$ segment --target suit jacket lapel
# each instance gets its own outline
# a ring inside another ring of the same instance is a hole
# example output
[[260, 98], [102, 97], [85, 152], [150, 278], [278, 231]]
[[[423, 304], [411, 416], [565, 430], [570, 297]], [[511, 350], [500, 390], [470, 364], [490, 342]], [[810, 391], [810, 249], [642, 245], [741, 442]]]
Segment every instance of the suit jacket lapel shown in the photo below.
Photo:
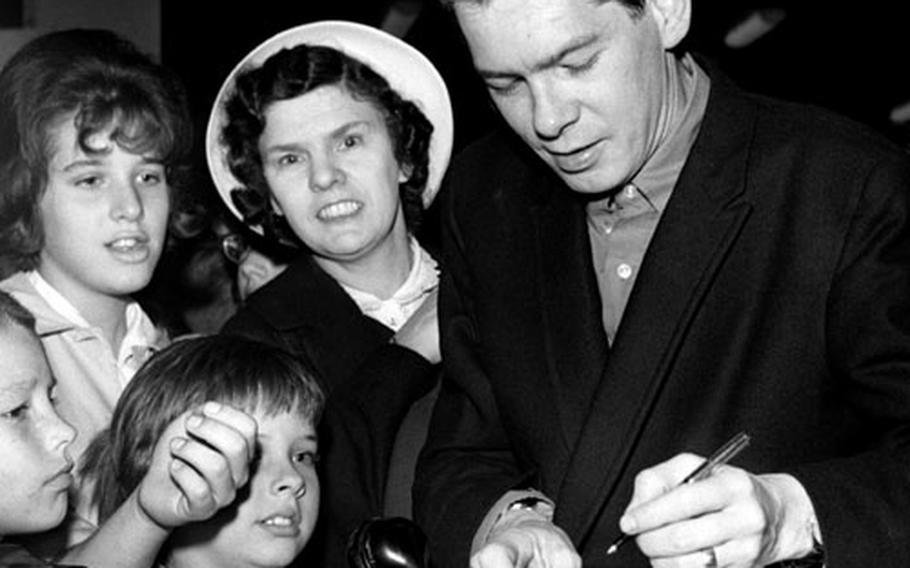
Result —
[[547, 335], [545, 343], [551, 350], [546, 359], [556, 368], [546, 375], [554, 378], [551, 386], [556, 394], [556, 403], [567, 446], [571, 448], [579, 433], [592, 398], [605, 368], [608, 349], [607, 337], [602, 324], [600, 299], [597, 282], [590, 263], [591, 254], [583, 203], [561, 186], [551, 188], [551, 198], [537, 208], [536, 239], [538, 256], [541, 260], [539, 267], [540, 296], [546, 320], [544, 330]]
[[[584, 541], [598, 513], [613, 495], [650, 416], [653, 405], [672, 369], [676, 355], [685, 339], [688, 324], [696, 313], [716, 274], [749, 214], [751, 206], [739, 199], [744, 187], [751, 114], [751, 106], [731, 104], [727, 85], [714, 85], [700, 134], [680, 177], [647, 252], [615, 340], [606, 369], [595, 394], [557, 498], [557, 521], [578, 544]], [[599, 485], [591, 486], [591, 480], [599, 480]]]

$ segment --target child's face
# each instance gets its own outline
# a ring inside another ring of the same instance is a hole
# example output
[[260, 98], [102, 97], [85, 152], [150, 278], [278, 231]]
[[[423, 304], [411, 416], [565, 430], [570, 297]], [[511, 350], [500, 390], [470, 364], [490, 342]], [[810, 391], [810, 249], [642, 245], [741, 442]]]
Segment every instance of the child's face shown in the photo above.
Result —
[[137, 292], [148, 283], [162, 251], [169, 211], [169, 193], [163, 165], [150, 157], [128, 152], [111, 140], [109, 130], [89, 137], [89, 146], [104, 151], [87, 155], [79, 146], [72, 114], [68, 114], [51, 127], [49, 133], [54, 153], [49, 163], [48, 183], [39, 205], [45, 239], [40, 255], [39, 272], [59, 291], [79, 307], [81, 300], [90, 300], [95, 295], [122, 296]]
[[312, 423], [296, 413], [283, 413], [271, 417], [257, 411], [254, 416], [258, 423], [258, 462], [252, 469], [252, 475], [247, 487], [240, 491], [235, 502], [207, 522], [187, 526], [185, 530], [176, 530], [173, 538], [174, 550], [170, 564], [176, 566], [262, 567], [283, 567], [289, 565], [305, 546], [315, 526], [319, 507], [319, 484], [315, 465], [318, 448], [316, 433]]
[[67, 491], [73, 481], [71, 473], [73, 463], [66, 450], [75, 437], [75, 430], [58, 416], [51, 400], [51, 393], [54, 384], [41, 346], [36, 338], [19, 326], [0, 324], [0, 457], [0, 535], [38, 532], [52, 528], [62, 522], [67, 506]]

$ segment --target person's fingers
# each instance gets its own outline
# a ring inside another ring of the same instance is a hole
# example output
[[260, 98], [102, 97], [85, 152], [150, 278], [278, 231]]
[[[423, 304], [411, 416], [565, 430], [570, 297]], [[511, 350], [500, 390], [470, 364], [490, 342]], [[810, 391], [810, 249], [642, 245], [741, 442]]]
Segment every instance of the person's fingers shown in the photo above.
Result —
[[474, 568], [510, 568], [514, 567], [541, 568], [581, 568], [581, 559], [568, 536], [563, 530], [551, 522], [535, 518], [518, 519], [516, 523], [501, 529], [494, 528], [490, 535], [487, 545], [477, 552], [471, 561]]
[[485, 546], [472, 556], [470, 560], [470, 568], [512, 568], [515, 564], [516, 555], [506, 546], [497, 543], [493, 543]]
[[723, 509], [731, 503], [740, 483], [738, 477], [720, 473], [701, 481], [677, 486], [644, 502], [626, 513], [626, 516], [632, 517], [638, 531], [645, 531], [664, 525], [677, 522]]
[[[640, 506], [653, 500], [658, 497], [668, 493], [678, 486], [687, 475], [704, 462], [704, 458], [688, 453], [676, 455], [671, 459], [639, 472], [635, 477], [633, 495], [626, 510], [629, 513]], [[624, 532], [631, 532], [624, 528]]]
[[171, 469], [172, 476], [175, 469], [190, 467], [206, 485], [216, 503], [221, 506], [232, 501], [240, 484], [236, 480], [229, 461], [222, 452], [213, 448], [206, 443], [189, 437], [184, 443], [177, 445], [172, 445], [171, 452], [177, 463], [172, 464]]
[[255, 454], [255, 443], [258, 430], [258, 425], [255, 419], [244, 411], [238, 409], [228, 405], [224, 405], [213, 401], [209, 401], [202, 406], [202, 411], [206, 416], [219, 421], [231, 427], [241, 435], [246, 444], [247, 454], [249, 459], [253, 458]]
[[725, 466], [718, 469], [713, 476], [698, 482], [682, 486], [637, 508], [633, 513], [641, 524], [642, 530], [635, 539], [643, 554], [652, 559], [662, 559], [659, 564], [667, 566], [688, 565], [699, 550], [722, 548], [724, 560], [720, 565], [745, 566], [756, 564], [761, 557], [764, 539], [768, 524], [761, 502], [762, 495], [749, 473], [737, 468]]
[[[171, 464], [169, 470], [171, 478], [180, 492], [180, 496], [177, 501], [175, 514], [179, 517], [186, 517], [190, 519], [202, 519], [207, 518], [217, 510], [218, 504], [209, 484], [193, 467], [179, 459], [174, 459]], [[181, 440], [176, 438], [172, 445], [179, 445]]]
[[186, 420], [185, 424], [187, 432], [193, 440], [199, 442], [197, 445], [189, 445], [189, 449], [194, 451], [198, 463], [188, 456], [186, 460], [203, 469], [198, 471], [205, 477], [213, 476], [213, 480], [220, 481], [221, 469], [222, 465], [226, 465], [228, 474], [234, 485], [238, 487], [246, 483], [249, 473], [249, 464], [254, 455], [256, 426], [254, 420], [247, 415], [230, 407], [207, 402], [201, 412], [192, 413]]
[[709, 548], [699, 550], [683, 555], [668, 557], [650, 558], [652, 568], [717, 568], [724, 565], [719, 563], [716, 550]]
[[716, 545], [733, 537], [738, 533], [735, 516], [720, 512], [716, 512], [663, 525], [658, 528], [640, 533], [635, 540], [644, 555], [651, 557], [664, 557], [685, 555], [701, 549]]

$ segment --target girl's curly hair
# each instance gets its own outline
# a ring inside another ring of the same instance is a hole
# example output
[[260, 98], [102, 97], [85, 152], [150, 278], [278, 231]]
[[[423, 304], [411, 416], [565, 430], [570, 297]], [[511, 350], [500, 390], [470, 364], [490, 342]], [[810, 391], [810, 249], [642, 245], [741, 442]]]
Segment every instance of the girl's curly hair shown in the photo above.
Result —
[[184, 88], [176, 76], [141, 52], [130, 42], [108, 30], [72, 29], [47, 33], [32, 40], [15, 53], [0, 73], [0, 231], [0, 258], [3, 266], [13, 270], [34, 269], [45, 239], [38, 207], [47, 183], [48, 167], [54, 148], [49, 132], [60, 118], [72, 114], [79, 144], [88, 155], [97, 151], [87, 144], [94, 134], [110, 130], [110, 139], [128, 152], [152, 154], [164, 164], [172, 199], [172, 212], [179, 210], [191, 177], [192, 125]]

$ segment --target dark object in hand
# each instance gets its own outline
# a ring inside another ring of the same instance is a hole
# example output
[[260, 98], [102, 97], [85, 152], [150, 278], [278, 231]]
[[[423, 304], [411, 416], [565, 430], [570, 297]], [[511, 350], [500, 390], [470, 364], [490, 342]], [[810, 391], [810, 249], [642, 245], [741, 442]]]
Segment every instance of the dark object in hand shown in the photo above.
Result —
[[417, 524], [410, 520], [402, 517], [374, 518], [366, 521], [350, 534], [347, 547], [347, 557], [350, 568], [431, 568], [426, 536]]

